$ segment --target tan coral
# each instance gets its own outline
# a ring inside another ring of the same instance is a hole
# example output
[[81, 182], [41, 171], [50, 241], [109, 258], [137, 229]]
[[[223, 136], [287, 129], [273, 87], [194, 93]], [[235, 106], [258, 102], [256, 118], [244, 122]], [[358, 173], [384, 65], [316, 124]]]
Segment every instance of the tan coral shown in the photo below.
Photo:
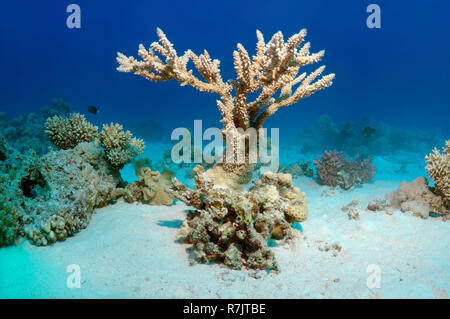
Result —
[[168, 170], [164, 171], [161, 173], [157, 171], [153, 171], [148, 167], [142, 167], [136, 170], [136, 174], [138, 178], [138, 182], [128, 185], [125, 190], [125, 200], [128, 202], [140, 201], [152, 205], [164, 205], [169, 206], [173, 204], [174, 197], [166, 191], [174, 174]]
[[110, 125], [103, 125], [102, 130], [98, 135], [101, 145], [105, 153], [105, 158], [113, 168], [120, 169], [134, 158], [142, 153], [144, 149], [144, 144], [143, 140], [133, 137], [130, 131], [124, 131], [122, 125], [116, 123], [116, 124], [111, 123]]
[[438, 149], [434, 148], [432, 153], [425, 157], [427, 163], [426, 168], [429, 176], [434, 180], [436, 191], [442, 198], [447, 206], [450, 207], [450, 140], [447, 140], [445, 146], [443, 149], [443, 153], [440, 153]]
[[445, 214], [446, 210], [443, 204], [442, 198], [434, 194], [428, 187], [427, 180], [423, 177], [419, 177], [410, 183], [404, 182], [401, 183], [397, 191], [394, 191], [386, 194], [386, 198], [387, 202], [390, 207], [397, 208], [404, 212], [410, 212], [417, 216], [424, 218], [428, 217], [430, 212]]
[[[180, 57], [161, 29], [157, 28], [157, 34], [160, 42], [153, 42], [148, 50], [141, 44], [138, 53], [142, 60], [138, 60], [118, 52], [117, 61], [120, 65], [117, 70], [123, 72], [130, 72], [142, 76], [151, 81], [162, 81], [177, 80], [182, 86], [189, 85], [203, 92], [216, 93], [220, 99], [216, 102], [222, 115], [224, 127], [222, 132], [233, 152], [237, 155], [239, 143], [248, 136], [242, 132], [253, 126], [260, 135], [263, 123], [278, 110], [283, 107], [291, 105], [332, 84], [335, 74], [322, 75], [325, 67], [321, 66], [310, 74], [304, 73], [299, 74], [300, 69], [304, 66], [318, 62], [324, 56], [324, 50], [317, 53], [310, 53], [310, 42], [301, 45], [307, 33], [305, 29], [293, 35], [285, 43], [282, 32], [275, 33], [270, 41], [266, 43], [261, 32], [257, 31], [257, 40], [256, 55], [251, 58], [242, 44], [237, 44], [237, 50], [233, 52], [234, 63], [237, 79], [224, 82], [220, 74], [220, 60], [212, 59], [207, 51], [198, 56], [189, 49]], [[227, 171], [239, 169], [244, 172], [250, 168], [233, 165], [237, 161], [236, 155], [231, 159], [226, 160], [224, 167]], [[192, 69], [188, 69], [189, 60], [193, 63], [201, 78], [195, 76]], [[257, 94], [255, 100], [249, 100], [252, 94]]]
[[86, 121], [84, 115], [77, 113], [73, 113], [70, 117], [66, 118], [55, 116], [47, 119], [45, 125], [45, 132], [51, 142], [61, 149], [70, 149], [82, 142], [90, 142], [97, 136], [98, 127]]
[[270, 239], [280, 240], [280, 244], [288, 242], [295, 237], [296, 232], [291, 223], [304, 221], [307, 216], [307, 208], [305, 194], [293, 186], [291, 176], [287, 174], [279, 174], [267, 173], [259, 180], [255, 181], [253, 186], [245, 193], [225, 187], [217, 187], [208, 179], [202, 166], [197, 166], [194, 170], [196, 185], [196, 190], [189, 189], [174, 177], [168, 190], [178, 199], [195, 208], [194, 212], [189, 212], [187, 221], [183, 225], [179, 236], [192, 245], [194, 259], [198, 261], [207, 263], [213, 261], [223, 262], [227, 266], [238, 269], [244, 266], [249, 268], [268, 269], [277, 269], [277, 264], [274, 256], [268, 245]]

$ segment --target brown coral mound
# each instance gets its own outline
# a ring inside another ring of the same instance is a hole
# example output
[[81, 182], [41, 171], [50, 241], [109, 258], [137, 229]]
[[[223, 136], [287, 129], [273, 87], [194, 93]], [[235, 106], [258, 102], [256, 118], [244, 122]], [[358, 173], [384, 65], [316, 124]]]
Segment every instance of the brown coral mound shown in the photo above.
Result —
[[45, 123], [45, 132], [52, 143], [61, 149], [65, 150], [73, 148], [81, 142], [90, 142], [97, 136], [98, 127], [91, 124], [92, 123], [87, 122], [84, 116], [78, 113], [73, 113], [70, 117], [66, 118], [58, 116], [54, 116], [47, 119]]
[[436, 193], [441, 196], [446, 206], [450, 208], [450, 140], [447, 139], [442, 155], [437, 148], [434, 148], [432, 153], [425, 157], [427, 163], [426, 167], [428, 174], [434, 181]]
[[315, 159], [313, 162], [315, 166], [317, 174], [317, 178], [320, 184], [336, 187], [338, 186], [346, 190], [358, 185], [372, 180], [376, 172], [376, 171], [371, 158], [362, 159], [357, 155], [352, 162], [341, 152], [339, 152], [335, 151], [325, 151], [321, 158]]
[[296, 231], [291, 227], [291, 223], [304, 221], [307, 217], [307, 210], [305, 194], [292, 185], [292, 177], [287, 174], [266, 173], [261, 179], [254, 182], [254, 186], [245, 193], [233, 191], [228, 188], [216, 187], [204, 176], [204, 167], [198, 166], [194, 169], [196, 185], [196, 190], [189, 189], [174, 178], [169, 189], [176, 198], [195, 208], [195, 212], [190, 212], [180, 231], [180, 236], [188, 243], [193, 244], [192, 248], [195, 260], [203, 263], [214, 262], [221, 262], [232, 268], [239, 269], [243, 267], [259, 269], [278, 269], [273, 252], [268, 248], [268, 239], [282, 239], [282, 243], [293, 239]]
[[433, 193], [428, 186], [427, 178], [419, 177], [410, 183], [404, 182], [401, 183], [397, 191], [386, 194], [386, 199], [390, 207], [397, 208], [404, 212], [410, 212], [419, 217], [428, 218], [430, 211], [439, 214], [445, 214], [446, 210], [444, 206], [441, 198]]

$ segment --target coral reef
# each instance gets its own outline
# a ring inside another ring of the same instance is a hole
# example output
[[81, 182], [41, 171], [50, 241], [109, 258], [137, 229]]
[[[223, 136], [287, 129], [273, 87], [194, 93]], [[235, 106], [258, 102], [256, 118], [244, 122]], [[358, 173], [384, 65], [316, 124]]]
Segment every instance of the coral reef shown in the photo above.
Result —
[[[366, 118], [361, 121], [347, 121], [343, 123], [336, 123], [327, 115], [322, 115], [316, 122], [314, 126], [302, 128], [296, 139], [300, 141], [300, 150], [304, 153], [320, 153], [327, 149], [335, 149], [343, 152], [351, 156], [358, 154], [362, 156], [389, 155], [401, 151], [418, 152], [422, 153], [428, 150], [441, 141], [440, 135], [438, 131], [422, 131], [418, 129], [404, 129], [388, 125], [387, 123], [373, 121]], [[364, 131], [367, 126], [375, 130], [375, 132], [369, 136], [364, 135]]]
[[[218, 94], [220, 100], [216, 101], [222, 114], [224, 127], [222, 131], [228, 146], [232, 148], [232, 158], [225, 158], [224, 170], [240, 175], [246, 175], [253, 166], [248, 163], [248, 157], [243, 161], [237, 158], [239, 146], [248, 136], [244, 131], [251, 127], [255, 127], [260, 135], [263, 123], [278, 110], [283, 107], [293, 104], [332, 84], [334, 74], [325, 75], [316, 80], [324, 71], [323, 65], [307, 76], [306, 72], [297, 75], [301, 67], [318, 62], [324, 54], [324, 50], [310, 55], [310, 43], [300, 46], [306, 35], [305, 29], [294, 35], [285, 42], [281, 32], [277, 32], [267, 44], [261, 32], [257, 30], [257, 44], [256, 55], [251, 58], [243, 46], [239, 44], [233, 54], [237, 79], [224, 82], [220, 74], [220, 61], [211, 59], [209, 54], [206, 50], [199, 57], [189, 49], [182, 56], [178, 56], [172, 44], [158, 27], [157, 32], [160, 42], [153, 42], [148, 50], [140, 44], [138, 54], [143, 60], [139, 61], [132, 57], [128, 57], [118, 51], [117, 61], [120, 65], [117, 70], [123, 72], [132, 72], [154, 82], [176, 80], [182, 85], [189, 85], [200, 91]], [[191, 60], [203, 80], [196, 76], [187, 65]], [[259, 92], [255, 100], [251, 101], [249, 96]], [[233, 88], [236, 92], [232, 95]]]
[[56, 115], [47, 119], [45, 123], [45, 132], [52, 143], [61, 149], [65, 150], [73, 148], [81, 142], [91, 142], [97, 135], [98, 127], [93, 125], [86, 121], [85, 116], [78, 113], [73, 113], [67, 118]]
[[426, 169], [429, 176], [433, 179], [435, 186], [435, 190], [438, 195], [442, 198], [445, 205], [450, 209], [450, 140], [447, 140], [443, 149], [442, 155], [437, 148], [434, 148], [432, 153], [425, 157], [427, 162]]
[[180, 238], [191, 244], [195, 260], [203, 263], [214, 262], [221, 262], [230, 267], [236, 269], [243, 267], [259, 269], [278, 269], [273, 252], [269, 249], [268, 240], [273, 239], [278, 239], [282, 242], [286, 242], [294, 238], [296, 230], [291, 227], [291, 223], [304, 221], [307, 217], [307, 210], [305, 194], [292, 185], [292, 177], [287, 174], [276, 174], [269, 172], [263, 175], [262, 179], [255, 181], [253, 186], [245, 193], [237, 192], [225, 187], [215, 187], [205, 176], [205, 172], [202, 166], [194, 167], [196, 190], [188, 189], [174, 177], [169, 189], [176, 198], [195, 208], [195, 211], [189, 213], [188, 218], [183, 224], [180, 230]]
[[[109, 170], [113, 173], [118, 171], [124, 167], [124, 165], [130, 162], [136, 157], [143, 153], [144, 146], [144, 142], [140, 139], [135, 138], [130, 131], [124, 131], [122, 125], [118, 124], [103, 125], [102, 130], [99, 134], [97, 127], [86, 121], [85, 116], [74, 112], [69, 118], [64, 118], [59, 116], [55, 116], [47, 119], [45, 132], [52, 143], [61, 149], [71, 149], [84, 142], [90, 142], [94, 140], [98, 148], [102, 147], [104, 155], [104, 160], [107, 164]], [[101, 161], [98, 155], [94, 160]], [[98, 154], [97, 151], [92, 154]]]
[[97, 170], [85, 160], [87, 149], [96, 150], [96, 146], [88, 147], [87, 143], [81, 143], [73, 149], [57, 151], [51, 151], [40, 159], [32, 150], [24, 155], [12, 149], [8, 149], [8, 157], [0, 167], [0, 209], [1, 213], [0, 230], [1, 245], [11, 245], [18, 236], [26, 236], [34, 245], [47, 245], [73, 235], [79, 230], [84, 228], [88, 225], [94, 208], [105, 206], [112, 200], [123, 194], [123, 190], [117, 187], [117, 182], [113, 177]]
[[399, 209], [403, 212], [411, 212], [413, 215], [424, 218], [428, 218], [430, 211], [439, 215], [448, 215], [448, 211], [445, 209], [442, 198], [434, 194], [428, 186], [427, 178], [419, 177], [410, 183], [404, 182], [401, 183], [397, 191], [386, 194], [386, 200], [389, 207]]
[[30, 113], [23, 115], [11, 120], [8, 120], [5, 113], [0, 113], [0, 131], [3, 131], [4, 137], [11, 147], [23, 153], [29, 150], [34, 150], [39, 156], [47, 152], [49, 146], [51, 145], [44, 131], [45, 123], [47, 118], [57, 115], [62, 116], [67, 116], [70, 111], [70, 106], [61, 99], [54, 99], [51, 106], [43, 106], [40, 113]]
[[335, 151], [325, 151], [321, 158], [315, 159], [313, 162], [315, 166], [317, 175], [318, 183], [334, 187], [340, 186], [339, 187], [346, 190], [358, 185], [372, 180], [376, 172], [375, 168], [372, 162], [371, 158], [361, 159], [358, 155], [354, 157], [353, 161], [351, 161], [341, 152], [339, 152]]
[[[143, 151], [144, 145], [142, 141], [133, 137], [129, 131], [124, 132], [121, 125], [104, 126], [102, 132], [97, 135], [97, 128], [85, 120], [84, 116], [76, 113], [67, 118], [55, 115], [46, 121], [46, 132], [53, 143], [62, 149], [57, 151], [52, 150], [40, 158], [33, 150], [23, 154], [13, 148], [0, 136], [0, 155], [1, 159], [0, 172], [0, 246], [13, 244], [19, 236], [26, 236], [34, 245], [47, 245], [71, 236], [88, 225], [94, 209], [105, 206], [115, 199], [128, 193], [120, 176], [119, 169]], [[169, 195], [164, 190], [172, 175], [164, 175], [154, 180], [155, 185], [149, 185], [144, 191], [151, 203], [167, 203]], [[150, 180], [144, 175], [143, 180]], [[151, 189], [154, 193], [150, 194]]]
[[144, 142], [140, 139], [134, 138], [130, 131], [123, 131], [122, 125], [112, 123], [109, 125], [103, 125], [102, 130], [98, 136], [101, 145], [105, 153], [106, 160], [113, 169], [120, 170], [126, 164], [132, 161], [138, 155], [142, 154], [144, 147]]

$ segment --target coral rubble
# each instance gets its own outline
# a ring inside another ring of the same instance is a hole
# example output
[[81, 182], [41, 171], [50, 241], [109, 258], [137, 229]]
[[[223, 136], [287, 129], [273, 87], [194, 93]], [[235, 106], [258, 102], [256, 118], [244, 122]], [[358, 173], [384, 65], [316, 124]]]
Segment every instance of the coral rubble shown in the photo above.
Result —
[[307, 217], [307, 208], [305, 194], [292, 185], [292, 177], [288, 174], [276, 174], [268, 172], [245, 193], [237, 192], [225, 187], [215, 187], [205, 176], [205, 172], [202, 166], [198, 166], [194, 168], [196, 184], [196, 190], [188, 189], [174, 177], [169, 189], [176, 198], [195, 208], [195, 211], [189, 213], [188, 218], [183, 224], [180, 230], [180, 237], [188, 243], [192, 244], [195, 260], [203, 263], [214, 262], [221, 262], [232, 268], [239, 269], [243, 267], [259, 269], [277, 269], [277, 264], [273, 252], [269, 249], [268, 240], [273, 239], [280, 239], [282, 243], [291, 240], [295, 235], [296, 230], [292, 227], [291, 223], [304, 221]]
[[336, 187], [338, 186], [343, 189], [347, 190], [358, 185], [372, 180], [376, 172], [375, 168], [370, 158], [361, 159], [357, 156], [351, 161], [345, 157], [344, 153], [335, 151], [325, 151], [321, 158], [315, 159], [313, 162], [315, 166], [318, 180], [320, 184]]

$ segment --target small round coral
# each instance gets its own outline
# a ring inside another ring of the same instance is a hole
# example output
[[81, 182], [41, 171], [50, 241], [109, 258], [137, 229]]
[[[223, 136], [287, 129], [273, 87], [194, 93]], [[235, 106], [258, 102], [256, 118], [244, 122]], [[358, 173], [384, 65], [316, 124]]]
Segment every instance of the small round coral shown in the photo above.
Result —
[[96, 136], [98, 131], [98, 127], [91, 124], [92, 123], [87, 122], [84, 116], [78, 113], [73, 113], [69, 118], [65, 118], [58, 116], [54, 116], [46, 120], [45, 127], [45, 132], [50, 141], [56, 146], [64, 150], [73, 148], [81, 142], [91, 142]]

